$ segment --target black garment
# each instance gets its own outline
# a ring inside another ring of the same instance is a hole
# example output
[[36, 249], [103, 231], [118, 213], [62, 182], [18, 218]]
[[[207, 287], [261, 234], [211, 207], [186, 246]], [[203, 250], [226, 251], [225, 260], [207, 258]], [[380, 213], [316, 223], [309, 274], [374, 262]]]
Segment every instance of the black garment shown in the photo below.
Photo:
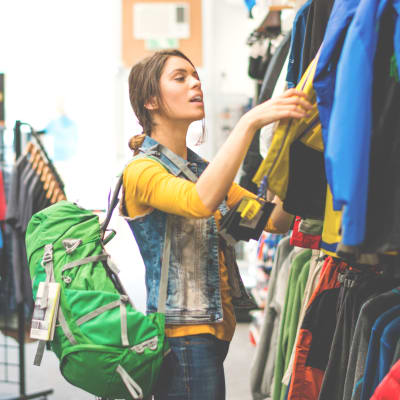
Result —
[[[14, 277], [12, 259], [12, 235], [11, 228], [5, 223], [1, 223], [0, 229], [2, 229], [3, 239], [3, 257], [0, 261], [1, 274], [0, 285], [0, 315], [9, 315], [17, 311], [15, 295]], [[11, 175], [7, 170], [3, 170], [3, 179], [6, 198], [10, 195]]]
[[336, 288], [326, 290], [319, 294], [307, 310], [302, 324], [301, 329], [305, 329], [311, 332], [312, 336], [311, 344], [306, 363], [307, 366], [320, 369], [321, 371], [325, 371], [328, 363], [330, 348], [334, 334], [336, 325], [336, 311], [340, 288]]
[[22, 229], [25, 233], [29, 222], [33, 214], [43, 209], [51, 204], [49, 199], [46, 198], [46, 193], [43, 188], [43, 184], [40, 180], [40, 178], [36, 173], [30, 181], [27, 192], [27, 201], [24, 210], [22, 222]]
[[315, 57], [322, 43], [327, 25], [334, 2], [334, 0], [313, 0], [309, 9], [307, 18], [305, 38], [304, 43], [302, 57], [302, 69], [304, 72]]
[[258, 101], [259, 104], [271, 98], [276, 85], [276, 83], [282, 70], [284, 64], [289, 52], [291, 36], [291, 32], [288, 32], [283, 38], [281, 43], [275, 52], [271, 59], [264, 77], [259, 96]]
[[13, 272], [15, 287], [16, 303], [24, 302], [27, 306], [27, 313], [29, 314], [33, 307], [31, 281], [28, 264], [25, 245], [25, 235], [27, 226], [34, 212], [44, 208], [50, 204], [49, 200], [45, 197], [45, 193], [42, 182], [32, 167], [26, 156], [22, 156], [17, 161], [13, 169], [11, 179], [10, 191], [8, 195], [6, 221], [9, 226], [11, 231], [12, 261]]
[[[270, 61], [260, 90], [260, 94], [258, 98], [258, 104], [271, 98], [278, 78], [283, 66], [289, 51], [291, 34], [290, 31], [282, 40], [281, 44], [279, 46], [275, 51]], [[260, 135], [260, 131], [258, 130], [254, 136], [244, 160], [241, 169], [241, 175], [239, 183], [241, 186], [255, 194], [257, 194], [257, 185], [252, 182], [252, 179], [257, 171], [262, 161], [259, 145]]]
[[258, 54], [254, 56], [250, 56], [249, 58], [248, 75], [252, 78], [258, 80], [262, 80], [268, 67], [270, 61], [272, 56], [271, 46], [272, 47], [270, 39], [264, 38], [259, 39], [259, 40], [268, 42], [267, 47], [265, 54]]
[[253, 138], [241, 167], [241, 174], [239, 184], [244, 188], [255, 194], [258, 192], [258, 188], [256, 184], [252, 180], [258, 169], [263, 159], [262, 158], [260, 152], [260, 148], [259, 144], [260, 138], [260, 129], [255, 134]]
[[342, 400], [352, 339], [354, 334], [356, 324], [361, 308], [365, 301], [379, 294], [383, 293], [396, 287], [400, 282], [399, 280], [379, 277], [368, 273], [353, 274], [358, 278], [353, 287], [340, 286], [337, 317], [337, 322], [329, 356], [329, 360], [320, 391], [319, 400]]
[[369, 173], [369, 183], [365, 240], [362, 246], [362, 251], [370, 253], [379, 251], [394, 250], [400, 249], [400, 121], [400, 85], [390, 75], [390, 65], [394, 50], [393, 41], [393, 35], [395, 22], [393, 10], [389, 6], [383, 16], [380, 25], [379, 39], [374, 66], [373, 101], [373, 128], [371, 142]]
[[299, 140], [295, 140], [290, 147], [289, 168], [288, 187], [285, 199], [283, 203], [284, 210], [291, 214], [299, 216], [303, 218], [323, 219], [325, 211], [326, 181], [324, 158], [323, 153], [311, 148], [307, 146]]
[[20, 205], [23, 206], [26, 200], [24, 193], [24, 189], [21, 184], [22, 177], [27, 174], [30, 170], [29, 162], [24, 155], [15, 163], [12, 173], [10, 191], [7, 201], [8, 206], [7, 209], [6, 221], [9, 225], [11, 229], [12, 241], [12, 259], [15, 289], [16, 301], [18, 304], [25, 301], [29, 304], [29, 308], [33, 306], [32, 296], [31, 281], [27, 263], [24, 239], [24, 235], [21, 230], [20, 211]]

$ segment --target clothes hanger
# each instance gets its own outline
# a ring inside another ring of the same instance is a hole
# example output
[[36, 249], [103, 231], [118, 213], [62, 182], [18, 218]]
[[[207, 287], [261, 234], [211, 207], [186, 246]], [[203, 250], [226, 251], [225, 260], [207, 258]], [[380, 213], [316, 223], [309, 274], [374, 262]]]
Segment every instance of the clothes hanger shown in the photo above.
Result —
[[39, 165], [40, 161], [44, 162], [43, 161], [43, 158], [40, 152], [40, 150], [38, 150], [38, 151], [35, 155], [32, 162], [32, 168], [36, 171]]
[[32, 143], [34, 142], [28, 142], [25, 149], [25, 155], [30, 154], [32, 154], [33, 151], [36, 146]]
[[57, 183], [53, 176], [53, 179], [50, 181], [48, 189], [46, 191], [46, 198], [50, 200], [51, 200], [53, 194], [57, 184]]
[[64, 200], [67, 200], [65, 193], [64, 193], [61, 191], [57, 199], [57, 202]]
[[56, 203], [58, 198], [61, 191], [61, 190], [57, 184], [52, 195], [51, 200], [50, 199], [51, 204], [55, 204]]
[[50, 169], [48, 165], [46, 163], [43, 168], [43, 170], [41, 174], [40, 175], [40, 179], [43, 183], [45, 182], [47, 177], [50, 173]]
[[56, 181], [54, 177], [51, 172], [49, 172], [46, 177], [44, 183], [43, 187], [46, 192], [48, 191], [51, 183], [53, 182], [55, 183]]
[[29, 161], [32, 164], [32, 166], [34, 161], [40, 152], [39, 148], [33, 144], [33, 146], [31, 150], [27, 153], [25, 154], [30, 154]]
[[43, 159], [41, 159], [38, 164], [37, 171], [36, 169], [37, 175], [39, 175], [40, 178], [41, 176], [41, 175], [44, 169], [45, 165], [45, 163]]

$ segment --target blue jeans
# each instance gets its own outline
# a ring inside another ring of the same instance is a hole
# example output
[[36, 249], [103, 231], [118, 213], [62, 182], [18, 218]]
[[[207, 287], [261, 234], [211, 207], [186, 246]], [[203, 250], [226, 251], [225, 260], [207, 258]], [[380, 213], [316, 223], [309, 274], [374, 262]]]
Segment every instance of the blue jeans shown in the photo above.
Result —
[[160, 377], [155, 392], [155, 400], [225, 400], [225, 381], [223, 364], [229, 348], [229, 342], [220, 340], [209, 334], [202, 334], [175, 338], [168, 338], [172, 352], [165, 359], [160, 373]]

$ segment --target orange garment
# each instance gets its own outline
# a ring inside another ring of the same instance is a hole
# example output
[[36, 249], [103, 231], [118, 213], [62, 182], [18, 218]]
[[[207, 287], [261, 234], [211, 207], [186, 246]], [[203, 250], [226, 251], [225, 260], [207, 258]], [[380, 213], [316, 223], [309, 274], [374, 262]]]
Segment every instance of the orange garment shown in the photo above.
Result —
[[[290, 386], [288, 396], [288, 400], [318, 400], [325, 371], [307, 363], [308, 358], [312, 344], [313, 339], [313, 335], [311, 331], [302, 327], [299, 332], [299, 335], [295, 346], [295, 355]], [[337, 276], [346, 269], [346, 262], [336, 261], [331, 257], [327, 257], [323, 266], [318, 284], [308, 302], [307, 309], [322, 292], [332, 289], [341, 287]]]
[[[209, 218], [212, 214], [203, 204], [198, 194], [194, 183], [186, 179], [177, 177], [169, 173], [161, 164], [154, 160], [146, 158], [134, 160], [124, 171], [125, 204], [128, 216], [132, 218], [149, 214], [155, 208], [170, 214], [174, 214], [190, 218]], [[166, 325], [166, 333], [167, 337], [178, 337], [199, 334], [211, 334], [221, 340], [230, 341], [233, 336], [236, 324], [236, 320], [230, 294], [230, 287], [228, 281], [228, 273], [223, 252], [219, 249], [220, 283], [223, 313], [223, 322], [209, 324], [179, 325]], [[230, 209], [244, 196], [255, 197], [255, 195], [234, 183], [227, 194], [227, 204]], [[214, 215], [218, 228], [221, 217], [221, 213], [217, 210]]]

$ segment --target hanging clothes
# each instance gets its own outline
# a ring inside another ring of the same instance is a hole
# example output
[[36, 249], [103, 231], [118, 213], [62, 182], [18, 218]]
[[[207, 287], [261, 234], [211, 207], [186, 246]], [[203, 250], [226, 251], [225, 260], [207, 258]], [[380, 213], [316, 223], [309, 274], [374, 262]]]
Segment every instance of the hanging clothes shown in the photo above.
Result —
[[[334, 104], [329, 125], [329, 133], [325, 152], [326, 156], [326, 174], [332, 191], [334, 209], [339, 210], [344, 207], [342, 222], [342, 244], [353, 246], [361, 244], [365, 235], [365, 224], [369, 167], [370, 141], [372, 125], [372, 90], [374, 58], [379, 32], [371, 28], [378, 24], [383, 12], [388, 5], [393, 4], [393, 11], [396, 16], [396, 25], [394, 41], [397, 60], [400, 59], [400, 8], [398, 0], [390, 1], [373, 1], [361, 0], [348, 31], [339, 62], [336, 83]], [[364, 47], [359, 45], [365, 43]]]
[[261, 87], [260, 92], [258, 99], [259, 104], [271, 98], [275, 87], [283, 66], [287, 57], [289, 50], [291, 34], [290, 32], [283, 36], [280, 43], [275, 52], [273, 56], [270, 61], [268, 68], [266, 71]]
[[286, 393], [286, 385], [282, 385], [282, 379], [290, 360], [292, 350], [297, 332], [297, 325], [303, 296], [308, 277], [310, 263], [310, 259], [312, 254], [311, 250], [307, 249], [303, 249], [294, 259], [290, 270], [290, 274], [285, 299], [285, 305], [280, 325], [279, 336], [275, 366], [273, 384], [273, 391], [272, 400], [283, 400]]
[[277, 345], [281, 318], [284, 306], [285, 297], [291, 264], [296, 253], [286, 237], [281, 240], [277, 248], [268, 288], [266, 304], [264, 311], [264, 319], [254, 359], [251, 367], [250, 380], [252, 396], [254, 400], [262, 400], [271, 395]]
[[305, 34], [305, 38], [302, 53], [302, 70], [305, 71], [309, 65], [316, 56], [323, 41], [325, 32], [332, 8], [334, 0], [313, 0], [308, 10]]
[[316, 69], [314, 80], [314, 87], [316, 94], [321, 124], [322, 126], [323, 140], [326, 147], [327, 142], [329, 123], [334, 100], [337, 66], [348, 28], [359, 4], [360, 0], [337, 0], [334, 3], [329, 21], [328, 21], [325, 35], [321, 47], [319, 60]]
[[298, 11], [294, 19], [291, 37], [289, 60], [287, 71], [286, 80], [288, 84], [288, 88], [294, 88], [300, 80], [304, 72], [302, 64], [302, 59], [304, 43], [306, 32], [307, 17], [312, 1], [313, 0], [308, 0]]
[[369, 174], [365, 237], [362, 244], [361, 251], [368, 253], [396, 250], [400, 249], [400, 210], [399, 206], [400, 198], [400, 115], [399, 111], [400, 97], [400, 85], [391, 74], [391, 62], [394, 51], [395, 14], [390, 7], [387, 7], [382, 16], [380, 26], [379, 38], [374, 66], [373, 98], [372, 102], [373, 116], [370, 157], [369, 164]]
[[381, 338], [382, 338], [386, 328], [390, 326], [391, 323], [397, 320], [400, 316], [400, 304], [390, 308], [376, 319], [372, 328], [369, 342], [364, 374], [360, 382], [362, 385], [360, 399], [369, 399], [378, 385], [380, 380], [379, 374], [380, 372], [378, 368], [380, 361], [380, 351], [379, 347]]
[[396, 287], [400, 283], [392, 279], [378, 276], [372, 273], [359, 271], [344, 277], [344, 281], [339, 294], [338, 313], [337, 322], [329, 356], [329, 360], [322, 384], [319, 396], [319, 400], [341, 400], [343, 397], [344, 388], [351, 345], [359, 313], [364, 302], [369, 298], [383, 293]]
[[400, 305], [400, 292], [398, 288], [385, 292], [365, 302], [360, 312], [352, 341], [344, 389], [343, 400], [361, 399], [361, 392], [364, 382], [364, 376], [367, 358], [369, 343], [373, 327], [376, 320], [388, 310]]
[[[258, 99], [258, 104], [267, 100], [272, 96], [272, 93], [288, 52], [290, 35], [288, 35], [279, 37], [280, 43], [273, 53], [266, 70]], [[245, 157], [241, 169], [241, 176], [239, 182], [241, 186], [256, 194], [257, 192], [257, 185], [252, 182], [252, 178], [262, 162], [259, 145], [260, 141], [260, 131], [257, 131], [253, 138]]]
[[[326, 182], [323, 165], [323, 150], [321, 132], [316, 102], [308, 117], [299, 120], [287, 119], [280, 122], [274, 134], [267, 156], [261, 164], [253, 180], [257, 185], [266, 175], [267, 187], [283, 201], [283, 207], [287, 212], [307, 218], [322, 219], [324, 212]], [[312, 79], [314, 75], [317, 59], [315, 59], [305, 73], [297, 88], [308, 94], [310, 101], [315, 102], [312, 85]], [[313, 156], [309, 157], [311, 152]]]
[[304, 319], [301, 325], [296, 342], [291, 373], [291, 381], [288, 399], [317, 399], [318, 397], [324, 373], [326, 369], [328, 361], [330, 348], [336, 325], [336, 311], [339, 294], [340, 283], [338, 279], [339, 275], [345, 272], [347, 264], [329, 257], [324, 260], [322, 265], [318, 283], [307, 304]]
[[[295, 345], [297, 343], [299, 332], [303, 322], [308, 305], [309, 301], [315, 290], [318, 284], [322, 269], [324, 264], [323, 260], [319, 258], [319, 250], [313, 250], [312, 255], [310, 259], [310, 267], [307, 281], [305, 289], [297, 327], [297, 332], [295, 340]], [[294, 345], [291, 355], [289, 363], [283, 378], [281, 382], [288, 386], [290, 383], [292, 372], [296, 347]], [[289, 393], [287, 393], [287, 397]]]
[[384, 400], [392, 398], [394, 393], [400, 393], [400, 358], [399, 361], [393, 366], [388, 374], [384, 379], [379, 385], [370, 400]]
[[[321, 236], [320, 232], [315, 234], [310, 232], [304, 228], [304, 221], [311, 221], [310, 219], [302, 220], [298, 215], [295, 219], [292, 232], [290, 239], [291, 246], [296, 246], [310, 249], [319, 250], [320, 246]], [[322, 226], [322, 221], [314, 220], [318, 223], [318, 228], [320, 228], [320, 222]], [[300, 227], [303, 221], [303, 231]]]
[[66, 198], [63, 190], [63, 186], [52, 163], [39, 147], [29, 143], [26, 152], [16, 162], [12, 170], [10, 189], [7, 201], [7, 207], [6, 222], [11, 230], [12, 263], [15, 286], [15, 292], [16, 302], [20, 303], [24, 302], [28, 307], [28, 312], [32, 311], [33, 304], [31, 282], [28, 266], [25, 244], [25, 235], [27, 226], [32, 215], [38, 211], [58, 201]]
[[[15, 297], [14, 282], [14, 278], [12, 264], [12, 235], [10, 227], [5, 222], [5, 213], [1, 222], [0, 220], [0, 231], [2, 242], [0, 253], [0, 316], [6, 316], [9, 318], [17, 309]], [[8, 195], [10, 186], [10, 174], [7, 169], [0, 170], [2, 177], [2, 186], [0, 189], [4, 191], [4, 198], [6, 199]], [[6, 210], [6, 204], [4, 208]]]

